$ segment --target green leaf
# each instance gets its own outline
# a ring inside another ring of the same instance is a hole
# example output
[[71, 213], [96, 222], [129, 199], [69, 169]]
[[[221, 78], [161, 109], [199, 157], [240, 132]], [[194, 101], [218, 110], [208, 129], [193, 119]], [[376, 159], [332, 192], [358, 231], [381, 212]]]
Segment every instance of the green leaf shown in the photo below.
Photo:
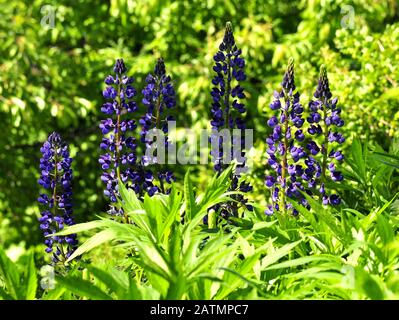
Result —
[[366, 166], [363, 151], [361, 143], [359, 139], [355, 138], [352, 143], [351, 154], [353, 162], [354, 160], [355, 167], [355, 171], [361, 179], [363, 183], [367, 183]]
[[383, 207], [382, 207], [378, 210], [374, 210], [367, 216], [366, 216], [362, 222], [362, 226], [365, 231], [367, 231], [371, 226], [374, 221], [377, 220], [378, 216], [379, 216], [392, 204], [399, 194], [398, 192], [391, 200], [385, 203]]
[[271, 253], [265, 256], [261, 261], [261, 267], [263, 270], [267, 268], [271, 265], [276, 262], [281, 258], [285, 256], [290, 253], [292, 249], [298, 245], [303, 240], [298, 240], [298, 241], [291, 243], [285, 245]]
[[21, 298], [19, 291], [19, 278], [20, 276], [14, 263], [9, 259], [1, 246], [0, 247], [0, 275], [3, 277], [8, 293], [12, 298], [17, 300]]
[[48, 237], [51, 237], [55, 235], [67, 235], [75, 233], [78, 233], [98, 228], [104, 227], [107, 223], [108, 222], [104, 219], [105, 220], [97, 220], [85, 223], [77, 224], [76, 225], [68, 226], [64, 229], [54, 234], [48, 235]]
[[64, 277], [56, 276], [56, 281], [57, 283], [71, 292], [79, 296], [84, 297], [95, 300], [110, 300], [113, 298], [89, 281], [85, 280], [75, 277], [70, 276], [68, 277]]
[[196, 205], [195, 200], [194, 193], [191, 180], [190, 177], [190, 169], [188, 169], [185, 176], [184, 181], [184, 196], [186, 207], [186, 214], [185, 218], [188, 219], [185, 221], [191, 221], [193, 215], [193, 211], [195, 214], [196, 210]]
[[285, 261], [281, 263], [275, 264], [265, 269], [266, 270], [282, 269], [294, 267], [317, 261], [329, 261], [333, 260], [334, 261], [339, 262], [339, 258], [335, 258], [334, 256], [326, 256], [321, 255], [317, 256], [311, 256], [303, 257], [291, 260]]
[[113, 277], [112, 273], [108, 273], [108, 272], [93, 266], [88, 265], [87, 268], [94, 276], [96, 278], [104, 284], [111, 290], [117, 294], [118, 295], [122, 293], [126, 290], [128, 289], [128, 288], [125, 283], [119, 281], [119, 279]]
[[55, 288], [46, 292], [43, 296], [42, 299], [47, 300], [59, 300], [63, 294], [64, 294], [67, 289], [67, 288], [59, 286]]
[[356, 287], [357, 287], [359, 291], [363, 291], [370, 299], [375, 300], [383, 300], [385, 295], [381, 287], [377, 277], [369, 274], [362, 269], [358, 268], [356, 268]]
[[37, 286], [38, 286], [37, 272], [34, 261], [34, 255], [33, 251], [29, 254], [27, 269], [27, 273], [25, 278], [26, 282], [25, 295], [25, 299], [30, 300], [31, 300], [35, 299], [36, 295]]
[[377, 218], [377, 226], [376, 224], [377, 231], [381, 238], [381, 239], [385, 245], [389, 243], [394, 240], [395, 236], [395, 233], [392, 226], [388, 223], [387, 219], [385, 219], [383, 215], [379, 215]]
[[126, 214], [142, 210], [143, 206], [142, 202], [138, 199], [136, 194], [133, 190], [129, 189], [129, 190], [125, 187], [124, 183], [120, 180], [118, 180], [118, 190], [119, 190], [122, 201], [121, 205], [123, 206]]
[[111, 229], [108, 229], [101, 231], [93, 236], [87, 240], [80, 246], [74, 252], [68, 259], [67, 262], [68, 262], [88, 251], [89, 251], [98, 246], [104, 243], [112, 240], [116, 238], [116, 236], [115, 232]]

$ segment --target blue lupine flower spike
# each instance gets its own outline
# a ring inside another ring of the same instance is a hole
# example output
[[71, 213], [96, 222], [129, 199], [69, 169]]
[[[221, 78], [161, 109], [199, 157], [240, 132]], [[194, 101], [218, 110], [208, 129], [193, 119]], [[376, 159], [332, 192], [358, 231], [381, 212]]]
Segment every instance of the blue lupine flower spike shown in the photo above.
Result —
[[[144, 96], [142, 100], [147, 109], [146, 114], [139, 120], [141, 127], [140, 136], [141, 142], [145, 144], [145, 150], [150, 150], [153, 143], [153, 139], [146, 136], [153, 129], [161, 130], [165, 139], [165, 150], [168, 145], [168, 121], [174, 121], [173, 117], [166, 114], [168, 110], [174, 108], [176, 105], [175, 91], [169, 75], [166, 75], [166, 69], [163, 59], [159, 58], [154, 69], [153, 74], [149, 74], [146, 78], [146, 86], [142, 92]], [[142, 170], [142, 190], [146, 192], [151, 196], [158, 192], [163, 193], [169, 193], [170, 189], [165, 186], [176, 180], [172, 172], [164, 169], [160, 167], [159, 159], [155, 156], [149, 156], [143, 155], [141, 161], [141, 165], [146, 168]]]
[[[231, 23], [227, 22], [224, 36], [217, 52], [213, 58], [215, 63], [213, 67], [215, 75], [212, 80], [212, 86], [211, 97], [212, 95], [211, 121], [212, 131], [211, 140], [213, 147], [211, 151], [211, 155], [214, 166], [214, 170], [220, 174], [229, 165], [223, 163], [223, 137], [219, 134], [221, 129], [237, 129], [244, 130], [246, 127], [243, 115], [246, 111], [245, 105], [243, 103], [245, 96], [244, 90], [240, 83], [247, 78], [244, 71], [245, 61], [241, 56], [242, 50], [237, 48], [234, 37]], [[212, 209], [221, 213], [222, 217], [237, 216], [238, 208], [237, 204], [241, 204], [248, 209], [252, 211], [252, 206], [247, 204], [248, 200], [241, 195], [235, 195], [236, 202], [216, 206]], [[248, 192], [252, 190], [251, 186], [240, 178], [239, 170], [245, 167], [245, 162], [241, 161], [232, 177], [232, 184], [230, 190], [239, 190], [243, 192]], [[241, 144], [241, 151], [244, 147], [244, 134], [237, 138], [233, 137], [231, 142]], [[231, 154], [231, 159], [245, 158], [244, 151], [239, 154]]]
[[[274, 91], [274, 99], [270, 106], [270, 108], [274, 113], [266, 123], [271, 128], [272, 132], [266, 140], [267, 147], [268, 164], [272, 170], [265, 178], [265, 184], [271, 191], [272, 202], [265, 211], [268, 216], [276, 212], [285, 213], [289, 211], [296, 216], [298, 212], [287, 199], [288, 198], [304, 206], [308, 207], [308, 203], [300, 191], [309, 192], [307, 188], [315, 183], [313, 176], [320, 174], [320, 168], [313, 164], [312, 160], [307, 160], [307, 154], [302, 144], [305, 139], [302, 127], [304, 122], [302, 115], [304, 110], [300, 102], [300, 94], [296, 90], [294, 72], [294, 60], [290, 59], [281, 84], [282, 88], [280, 92]], [[304, 162], [307, 164], [307, 168], [304, 167]]]
[[70, 157], [67, 144], [63, 142], [59, 134], [54, 132], [48, 138], [41, 148], [42, 157], [40, 160], [40, 168], [41, 174], [38, 183], [48, 192], [40, 194], [38, 201], [46, 209], [41, 212], [41, 216], [39, 220], [41, 229], [46, 237], [45, 242], [46, 247], [45, 251], [52, 254], [52, 264], [64, 263], [72, 254], [76, 250], [78, 243], [76, 234], [64, 236], [48, 236], [57, 232], [63, 229], [65, 225], [70, 226], [74, 224], [73, 216], [72, 195], [72, 179], [73, 175], [71, 167], [72, 160]]
[[137, 110], [136, 102], [132, 99], [136, 96], [136, 91], [132, 84], [134, 79], [126, 75], [127, 70], [122, 59], [117, 59], [113, 70], [115, 75], [108, 75], [105, 80], [107, 87], [103, 92], [103, 96], [107, 101], [101, 106], [101, 111], [110, 117], [101, 121], [100, 126], [103, 136], [100, 147], [104, 152], [99, 159], [103, 171], [101, 179], [106, 186], [104, 192], [105, 196], [109, 198], [112, 204], [110, 208], [109, 213], [113, 215], [119, 215], [123, 214], [122, 209], [116, 208], [113, 204], [117, 202], [118, 193], [118, 178], [127, 186], [138, 192], [139, 186], [136, 180], [137, 174], [135, 168], [137, 159], [136, 152], [136, 141], [133, 134], [137, 126], [135, 121], [127, 116]]
[[330, 90], [329, 81], [327, 75], [327, 71], [324, 65], [320, 68], [320, 74], [317, 87], [313, 97], [317, 98], [309, 103], [310, 115], [307, 119], [310, 125], [308, 132], [317, 140], [321, 141], [320, 147], [313, 141], [308, 144], [308, 148], [312, 154], [317, 157], [317, 161], [321, 167], [321, 175], [317, 177], [317, 182], [315, 186], [320, 194], [323, 204], [327, 204], [336, 205], [340, 204], [340, 199], [338, 195], [334, 194], [328, 194], [325, 185], [329, 180], [336, 182], [344, 180], [341, 172], [337, 170], [336, 165], [343, 161], [344, 157], [340, 150], [336, 150], [337, 146], [341, 145], [345, 140], [342, 134], [338, 132], [338, 128], [344, 126], [344, 121], [340, 118], [341, 110], [338, 106], [338, 98], [332, 98], [332, 94]]

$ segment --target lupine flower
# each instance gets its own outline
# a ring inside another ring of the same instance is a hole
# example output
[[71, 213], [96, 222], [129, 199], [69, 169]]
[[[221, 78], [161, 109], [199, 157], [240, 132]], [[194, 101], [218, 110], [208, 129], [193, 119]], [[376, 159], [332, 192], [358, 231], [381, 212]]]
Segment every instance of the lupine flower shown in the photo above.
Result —
[[[150, 130], [155, 129], [162, 130], [165, 138], [165, 149], [169, 143], [167, 138], [168, 129], [167, 122], [173, 120], [173, 116], [164, 116], [165, 110], [174, 108], [176, 104], [175, 91], [171, 82], [171, 78], [166, 72], [164, 61], [161, 57], [157, 62], [153, 74], [148, 74], [146, 80], [147, 86], [142, 90], [143, 96], [142, 103], [147, 107], [146, 114], [140, 119], [141, 129], [140, 135], [141, 142], [145, 144], [145, 149], [151, 148], [153, 141], [146, 137]], [[163, 170], [159, 169], [159, 159], [155, 156], [150, 158], [143, 155], [141, 163], [145, 167], [152, 164], [154, 169], [145, 169], [142, 173], [145, 177], [141, 188], [151, 196], [158, 192], [167, 193], [171, 190], [166, 188], [165, 184], [170, 184], [176, 179], [171, 171]]]
[[342, 173], [336, 169], [336, 165], [344, 160], [343, 154], [336, 148], [345, 141], [343, 135], [336, 130], [344, 125], [344, 121], [340, 118], [341, 110], [338, 106], [337, 108], [338, 98], [332, 98], [326, 68], [322, 66], [320, 72], [320, 76], [318, 81], [318, 85], [314, 94], [315, 100], [309, 102], [310, 114], [307, 120], [311, 126], [308, 131], [315, 139], [321, 141], [320, 147], [313, 141], [307, 145], [308, 149], [313, 156], [312, 162], [321, 168], [321, 174], [316, 177], [318, 190], [322, 199], [323, 204], [327, 204], [336, 205], [340, 204], [340, 199], [338, 195], [334, 194], [327, 194], [325, 188], [325, 184], [330, 179], [335, 182], [343, 181], [343, 177]]
[[[313, 184], [313, 174], [320, 174], [320, 168], [313, 166], [313, 163], [307, 159], [307, 153], [302, 145], [305, 138], [304, 133], [302, 128], [304, 121], [302, 114], [304, 110], [300, 102], [300, 95], [296, 90], [294, 74], [294, 64], [291, 58], [281, 83], [282, 89], [280, 92], [274, 91], [274, 101], [270, 104], [270, 108], [275, 114], [267, 121], [267, 125], [271, 128], [272, 132], [266, 140], [267, 146], [268, 165], [272, 168], [273, 173], [265, 177], [265, 185], [271, 189], [272, 199], [272, 203], [264, 213], [270, 215], [277, 211], [284, 213], [289, 210], [295, 215], [299, 214], [286, 199], [289, 198], [294, 200], [305, 206], [309, 206], [300, 191], [307, 191], [306, 185], [302, 182]], [[310, 142], [310, 147], [313, 151], [317, 147]], [[305, 162], [308, 167], [303, 167]]]
[[[74, 225], [73, 215], [72, 198], [72, 171], [71, 166], [72, 160], [69, 154], [68, 147], [62, 140], [59, 134], [54, 132], [48, 138], [40, 150], [42, 154], [40, 161], [40, 168], [41, 174], [38, 183], [49, 192], [40, 194], [38, 201], [46, 209], [41, 212], [41, 216], [39, 220], [41, 231], [42, 229], [45, 237], [61, 230], [66, 226]], [[78, 242], [76, 233], [65, 236], [56, 236], [48, 237], [44, 240], [46, 247], [45, 251], [52, 254], [52, 259], [53, 263], [64, 262], [70, 257], [77, 247]]]
[[[213, 159], [214, 169], [219, 173], [226, 169], [228, 164], [222, 164], [223, 156], [223, 138], [216, 133], [223, 129], [238, 129], [245, 130], [245, 124], [243, 115], [246, 111], [245, 105], [242, 102], [245, 97], [244, 89], [241, 87], [240, 82], [245, 80], [246, 76], [244, 71], [245, 61], [241, 56], [242, 52], [236, 45], [231, 25], [228, 21], [223, 40], [219, 47], [218, 51], [213, 57], [215, 64], [213, 68], [215, 75], [212, 80], [213, 87], [211, 93], [213, 101], [211, 111], [212, 118], [211, 123], [213, 133], [210, 140], [217, 139], [218, 150], [212, 150], [211, 155]], [[238, 216], [238, 204], [235, 202], [216, 206], [214, 211], [219, 211], [223, 217], [234, 216]], [[253, 188], [247, 183], [240, 180], [240, 176], [237, 172], [232, 175], [232, 184], [230, 190], [239, 190], [243, 192], [249, 192]], [[248, 204], [246, 199], [241, 195], [236, 195], [234, 199], [252, 211], [252, 207]], [[242, 135], [239, 141], [235, 141], [233, 136], [232, 144], [237, 143], [241, 144], [241, 151], [244, 145], [244, 138]], [[238, 155], [232, 154], [231, 158], [236, 160]], [[242, 151], [240, 156], [245, 157]], [[245, 163], [238, 165], [244, 167]]]
[[[103, 170], [101, 180], [105, 183], [106, 187], [104, 194], [110, 199], [111, 203], [117, 202], [118, 192], [118, 179], [137, 192], [140, 187], [137, 170], [134, 170], [137, 161], [136, 152], [136, 142], [131, 133], [136, 129], [136, 122], [126, 117], [130, 113], [135, 112], [137, 109], [136, 101], [132, 101], [136, 94], [136, 90], [132, 85], [134, 79], [126, 75], [127, 70], [122, 59], [117, 59], [114, 69], [114, 76], [108, 75], [105, 80], [107, 87], [103, 92], [103, 96], [107, 101], [101, 106], [101, 111], [111, 117], [101, 121], [100, 126], [103, 136], [100, 146], [100, 148], [106, 152], [100, 156], [99, 161]], [[121, 210], [111, 206], [109, 214], [122, 214]]]

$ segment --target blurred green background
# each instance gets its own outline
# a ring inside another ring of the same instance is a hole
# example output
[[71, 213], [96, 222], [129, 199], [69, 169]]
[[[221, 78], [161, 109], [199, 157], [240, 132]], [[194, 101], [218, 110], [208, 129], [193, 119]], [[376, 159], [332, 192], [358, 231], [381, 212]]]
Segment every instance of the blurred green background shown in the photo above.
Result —
[[[247, 62], [247, 79], [244, 84], [247, 93], [248, 127], [255, 129], [255, 149], [251, 154], [255, 164], [251, 179], [255, 186], [254, 200], [267, 203], [266, 191], [263, 187], [263, 173], [265, 169], [264, 142], [267, 132], [266, 122], [273, 90], [278, 88], [287, 59], [293, 57], [296, 63], [296, 80], [305, 105], [317, 84], [318, 69], [323, 62], [327, 66], [333, 95], [339, 97], [346, 123], [344, 130], [350, 146], [351, 137], [357, 136], [388, 148], [392, 137], [398, 136], [399, 104], [399, 3], [395, 0], [378, 1], [374, 0], [337, 1], [329, 0], [292, 1], [268, 0], [227, 1], [206, 0], [178, 1], [143, 0], [75, 1], [42, 1], [0, 0], [0, 244], [7, 248], [12, 244], [21, 247], [39, 243], [42, 236], [37, 221], [39, 210], [36, 201], [39, 190], [37, 183], [40, 153], [39, 148], [50, 132], [57, 131], [70, 143], [74, 164], [75, 210], [78, 222], [88, 221], [106, 209], [107, 204], [103, 196], [98, 162], [100, 135], [98, 124], [103, 117], [100, 110], [104, 77], [111, 71], [115, 58], [124, 58], [129, 69], [128, 73], [136, 78], [135, 86], [141, 93], [144, 78], [152, 69], [157, 57], [164, 57], [168, 71], [172, 76], [178, 94], [177, 121], [179, 127], [208, 128], [212, 58], [223, 36], [225, 23], [229, 20], [233, 23], [235, 38]], [[193, 177], [199, 187], [205, 184], [213, 169], [209, 166], [195, 166], [196, 173]], [[178, 184], [187, 168], [181, 165], [177, 170]], [[54, 27], [48, 26], [53, 11]]]

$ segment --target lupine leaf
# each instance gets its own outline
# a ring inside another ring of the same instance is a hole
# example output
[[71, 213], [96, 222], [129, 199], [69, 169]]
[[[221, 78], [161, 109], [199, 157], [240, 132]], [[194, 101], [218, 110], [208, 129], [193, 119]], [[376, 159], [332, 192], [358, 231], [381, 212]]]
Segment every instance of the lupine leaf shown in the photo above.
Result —
[[112, 297], [106, 293], [89, 281], [85, 280], [75, 277], [70, 276], [66, 277], [56, 276], [56, 282], [66, 288], [71, 292], [81, 297], [84, 297], [95, 300], [112, 300]]

